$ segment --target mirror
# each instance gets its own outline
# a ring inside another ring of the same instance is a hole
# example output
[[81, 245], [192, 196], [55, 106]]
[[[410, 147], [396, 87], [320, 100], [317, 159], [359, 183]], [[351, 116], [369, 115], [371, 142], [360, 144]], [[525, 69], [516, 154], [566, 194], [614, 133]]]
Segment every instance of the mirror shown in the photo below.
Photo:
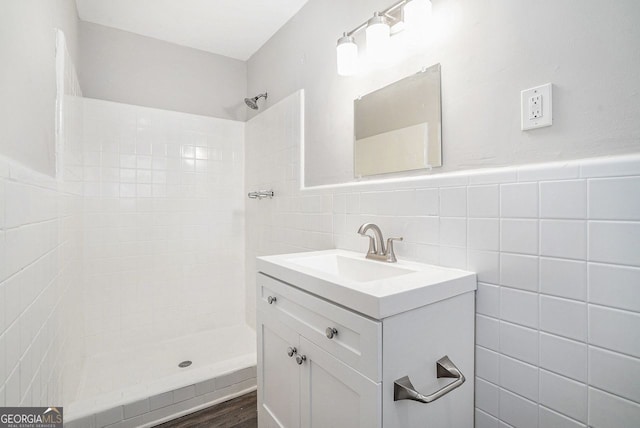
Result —
[[417, 73], [359, 98], [354, 101], [354, 129], [355, 133], [354, 152], [354, 174], [356, 178], [373, 175], [432, 168], [442, 166], [441, 131], [441, 101], [440, 64], [436, 64]]

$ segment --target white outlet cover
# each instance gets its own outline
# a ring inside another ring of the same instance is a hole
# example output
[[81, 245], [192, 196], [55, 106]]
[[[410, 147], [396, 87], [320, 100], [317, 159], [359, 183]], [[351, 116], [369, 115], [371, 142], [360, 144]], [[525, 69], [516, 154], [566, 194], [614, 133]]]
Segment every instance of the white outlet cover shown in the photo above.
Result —
[[528, 130], [552, 125], [552, 84], [548, 83], [543, 85], [521, 91], [521, 130]]

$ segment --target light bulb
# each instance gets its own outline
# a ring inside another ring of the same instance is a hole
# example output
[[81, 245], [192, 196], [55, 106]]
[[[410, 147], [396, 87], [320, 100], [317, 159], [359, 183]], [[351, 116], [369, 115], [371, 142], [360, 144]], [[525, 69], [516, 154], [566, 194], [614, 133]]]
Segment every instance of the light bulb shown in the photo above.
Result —
[[371, 58], [380, 57], [388, 52], [390, 41], [390, 28], [385, 17], [375, 13], [373, 17], [368, 22], [366, 29], [367, 55]]
[[339, 38], [336, 46], [337, 60], [337, 71], [339, 75], [346, 76], [354, 75], [357, 71], [358, 49], [353, 37], [349, 36], [345, 33], [342, 37]]
[[419, 31], [424, 28], [431, 15], [432, 4], [430, 0], [409, 0], [404, 6], [403, 10], [404, 16], [404, 20], [407, 30], [412, 31]]

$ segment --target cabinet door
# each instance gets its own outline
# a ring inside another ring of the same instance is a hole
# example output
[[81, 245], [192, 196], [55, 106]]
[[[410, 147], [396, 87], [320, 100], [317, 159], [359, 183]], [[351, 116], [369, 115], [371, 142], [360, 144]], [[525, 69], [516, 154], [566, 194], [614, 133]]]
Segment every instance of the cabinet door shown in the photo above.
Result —
[[258, 310], [257, 316], [258, 338], [257, 360], [258, 364], [258, 411], [259, 427], [264, 428], [296, 428], [300, 426], [299, 400], [299, 393], [300, 369], [295, 360], [295, 355], [289, 357], [287, 353], [288, 348], [298, 348], [298, 334], [277, 320], [273, 316]]
[[301, 364], [300, 397], [301, 428], [373, 428], [381, 426], [381, 385], [372, 381], [301, 336], [299, 354], [307, 359]]

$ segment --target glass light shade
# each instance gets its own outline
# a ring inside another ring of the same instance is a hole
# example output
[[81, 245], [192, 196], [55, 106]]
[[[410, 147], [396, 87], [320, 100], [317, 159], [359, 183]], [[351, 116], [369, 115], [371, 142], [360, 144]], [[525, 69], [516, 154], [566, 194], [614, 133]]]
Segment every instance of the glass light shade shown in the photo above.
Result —
[[403, 11], [405, 24], [408, 30], [415, 30], [425, 26], [431, 15], [432, 4], [430, 0], [409, 0], [404, 6]]
[[354, 37], [344, 35], [344, 36], [338, 39], [336, 50], [337, 54], [337, 71], [340, 76], [349, 76], [353, 75], [357, 72], [358, 48], [354, 40]]
[[390, 41], [390, 28], [385, 17], [376, 14], [374, 17], [369, 20], [366, 30], [367, 55], [372, 58], [379, 57], [386, 54], [388, 52]]

